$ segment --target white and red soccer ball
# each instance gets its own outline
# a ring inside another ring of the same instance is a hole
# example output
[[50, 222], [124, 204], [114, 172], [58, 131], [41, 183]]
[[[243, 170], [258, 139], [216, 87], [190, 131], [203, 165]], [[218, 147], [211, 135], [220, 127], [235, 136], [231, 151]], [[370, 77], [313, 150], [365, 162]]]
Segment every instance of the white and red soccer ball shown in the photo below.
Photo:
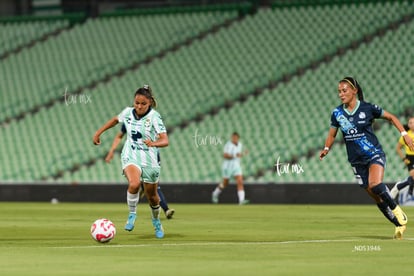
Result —
[[115, 226], [110, 220], [103, 218], [96, 220], [92, 225], [90, 231], [91, 234], [93, 239], [97, 241], [97, 242], [104, 243], [108, 242], [114, 238], [116, 234], [116, 230]]

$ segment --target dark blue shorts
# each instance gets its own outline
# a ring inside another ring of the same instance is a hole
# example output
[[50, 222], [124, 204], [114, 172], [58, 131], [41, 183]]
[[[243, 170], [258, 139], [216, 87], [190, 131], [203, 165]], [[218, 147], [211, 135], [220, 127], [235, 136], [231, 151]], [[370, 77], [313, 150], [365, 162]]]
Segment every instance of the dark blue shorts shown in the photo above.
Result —
[[378, 154], [371, 159], [371, 161], [366, 164], [351, 164], [356, 180], [360, 187], [365, 189], [368, 188], [369, 170], [370, 166], [374, 164], [378, 164], [384, 167], [385, 169], [386, 165], [386, 158], [385, 154]]
[[409, 171], [414, 170], [414, 155], [406, 155], [406, 157], [410, 162], [410, 163], [406, 165], [408, 170]]

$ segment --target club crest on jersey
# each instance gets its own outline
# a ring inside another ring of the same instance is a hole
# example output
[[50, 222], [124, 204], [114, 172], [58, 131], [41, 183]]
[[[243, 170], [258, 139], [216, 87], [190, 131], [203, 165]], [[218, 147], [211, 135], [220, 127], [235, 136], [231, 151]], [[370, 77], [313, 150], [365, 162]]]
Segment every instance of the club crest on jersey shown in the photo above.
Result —
[[150, 128], [151, 124], [151, 119], [149, 118], [147, 118], [144, 123], [145, 128]]
[[359, 116], [360, 119], [365, 119], [366, 117], [366, 116], [365, 112], [360, 112], [358, 116]]

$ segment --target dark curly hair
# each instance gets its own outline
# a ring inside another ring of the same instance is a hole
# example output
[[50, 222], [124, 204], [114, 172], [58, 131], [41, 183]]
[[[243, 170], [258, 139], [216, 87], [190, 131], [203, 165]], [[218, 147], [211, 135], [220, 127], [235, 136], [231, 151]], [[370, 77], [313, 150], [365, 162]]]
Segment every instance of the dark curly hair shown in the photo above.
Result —
[[157, 104], [155, 99], [153, 95], [151, 87], [149, 85], [145, 85], [137, 90], [136, 91], [134, 97], [136, 97], [138, 95], [142, 95], [148, 98], [151, 102], [151, 107], [154, 108], [155, 108]]

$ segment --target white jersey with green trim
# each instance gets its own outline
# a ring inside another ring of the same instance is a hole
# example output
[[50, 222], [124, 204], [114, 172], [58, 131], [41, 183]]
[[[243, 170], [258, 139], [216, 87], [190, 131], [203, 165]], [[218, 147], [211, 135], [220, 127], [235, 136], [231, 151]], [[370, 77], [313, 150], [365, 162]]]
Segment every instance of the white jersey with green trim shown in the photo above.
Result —
[[233, 170], [236, 169], [240, 168], [241, 164], [240, 163], [240, 157], [237, 157], [237, 155], [242, 153], [242, 143], [239, 141], [237, 145], [230, 141], [229, 141], [225, 144], [223, 152], [233, 156], [233, 158], [231, 159], [224, 159], [223, 164], [223, 169]]
[[136, 115], [135, 109], [131, 107], [126, 107], [118, 116], [118, 121], [124, 124], [126, 130], [127, 138], [122, 151], [121, 156], [123, 163], [128, 163], [130, 162], [138, 165], [141, 167], [159, 167], [158, 156], [157, 158], [158, 148], [156, 147], [148, 147], [143, 141], [149, 139], [153, 141], [157, 140], [160, 133], [165, 133], [166, 129], [159, 113], [153, 109], [152, 109], [144, 116], [140, 118]]

